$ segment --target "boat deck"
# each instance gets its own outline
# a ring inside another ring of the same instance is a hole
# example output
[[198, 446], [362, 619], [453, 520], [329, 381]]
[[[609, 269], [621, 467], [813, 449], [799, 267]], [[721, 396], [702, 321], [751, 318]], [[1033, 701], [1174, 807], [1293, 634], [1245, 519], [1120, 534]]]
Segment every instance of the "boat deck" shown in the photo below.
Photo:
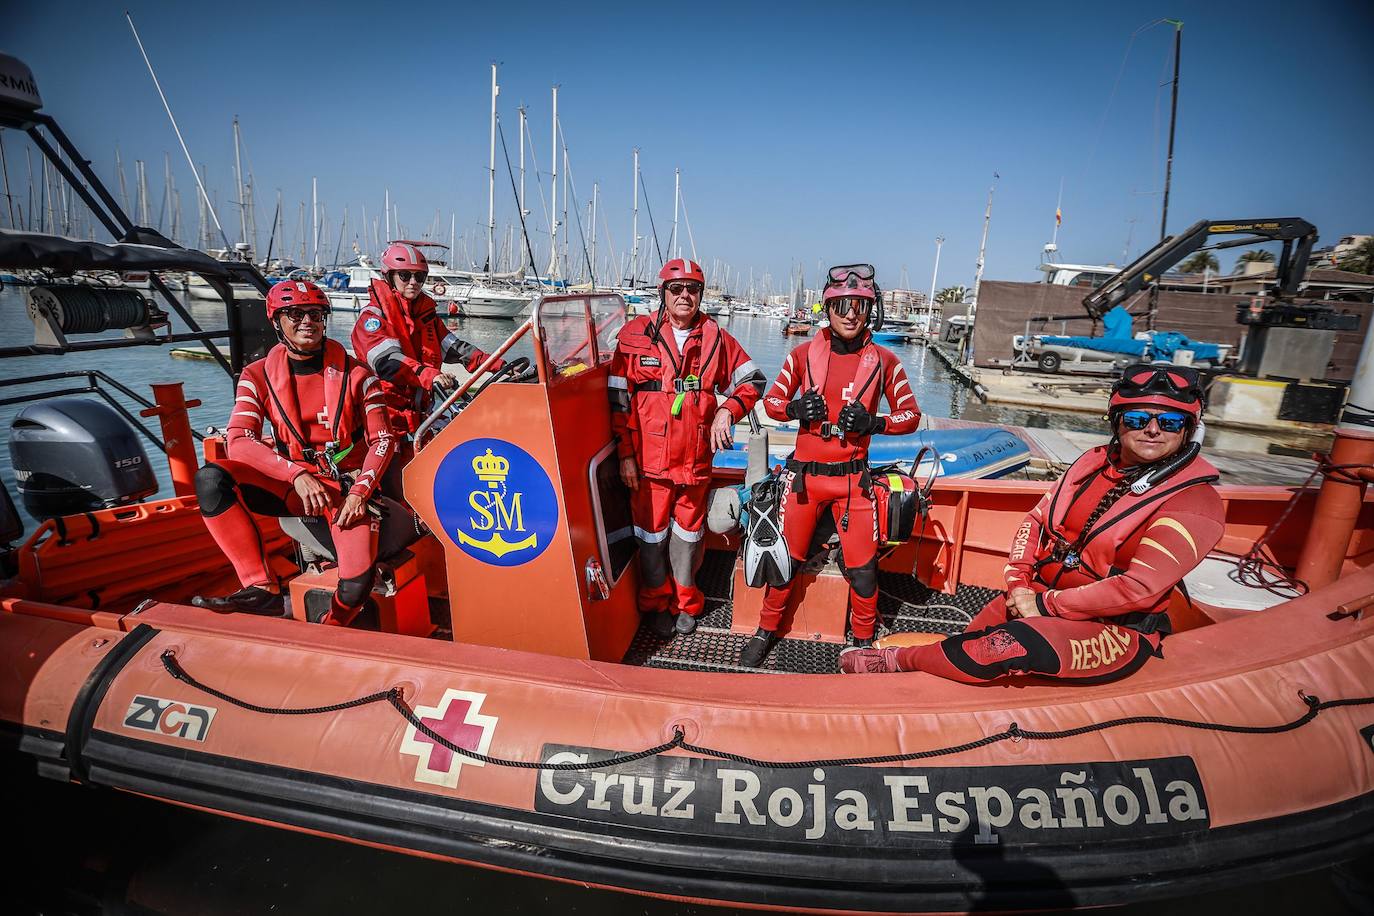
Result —
[[[707, 596], [706, 607], [693, 634], [659, 637], [646, 622], [641, 625], [624, 659], [624, 664], [667, 669], [768, 674], [793, 673], [837, 673], [841, 645], [808, 639], [783, 638], [758, 670], [738, 666], [738, 658], [751, 634], [732, 634], [732, 573], [735, 554], [729, 551], [708, 550], [697, 578]], [[879, 572], [879, 632], [930, 632], [948, 635], [962, 632], [975, 614], [997, 593], [991, 589], [962, 585], [953, 596], [930, 590], [908, 575]]]

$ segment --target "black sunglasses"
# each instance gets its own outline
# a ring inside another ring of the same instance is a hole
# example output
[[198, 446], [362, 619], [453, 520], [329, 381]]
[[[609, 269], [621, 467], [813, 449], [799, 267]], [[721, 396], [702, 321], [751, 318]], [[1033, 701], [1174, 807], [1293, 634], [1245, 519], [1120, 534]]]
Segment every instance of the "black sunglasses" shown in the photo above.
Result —
[[394, 272], [401, 282], [410, 282], [413, 277], [418, 282], [423, 283], [427, 277], [427, 273], [423, 272], [416, 272], [401, 270]]
[[281, 310], [282, 317], [294, 325], [300, 325], [308, 318], [317, 323], [326, 323], [330, 311], [323, 309], [312, 309], [292, 308], [288, 307]]
[[704, 290], [701, 284], [693, 282], [674, 282], [666, 285], [666, 290], [670, 293], [676, 295], [680, 295], [686, 292], [694, 295], [699, 294]]

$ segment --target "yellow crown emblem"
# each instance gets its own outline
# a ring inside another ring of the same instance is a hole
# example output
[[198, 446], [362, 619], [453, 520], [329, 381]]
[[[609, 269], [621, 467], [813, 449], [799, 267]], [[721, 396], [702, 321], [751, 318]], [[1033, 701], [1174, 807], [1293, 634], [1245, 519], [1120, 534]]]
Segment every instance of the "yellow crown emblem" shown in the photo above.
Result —
[[484, 454], [473, 459], [472, 466], [479, 479], [486, 482], [491, 489], [497, 489], [504, 481], [509, 472], [510, 465], [508, 460], [503, 457], [494, 455], [489, 447]]

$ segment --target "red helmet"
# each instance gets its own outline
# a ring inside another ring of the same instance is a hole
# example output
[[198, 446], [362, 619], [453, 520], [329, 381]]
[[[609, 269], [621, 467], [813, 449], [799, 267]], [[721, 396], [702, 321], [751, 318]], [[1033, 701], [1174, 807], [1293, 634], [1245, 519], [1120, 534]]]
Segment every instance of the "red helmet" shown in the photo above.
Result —
[[1198, 372], [1193, 368], [1168, 365], [1137, 364], [1127, 368], [1114, 386], [1109, 402], [1109, 414], [1133, 408], [1150, 406], [1178, 411], [1199, 419], [1203, 412], [1205, 397]]
[[398, 270], [421, 271], [428, 273], [429, 267], [425, 255], [414, 245], [404, 242], [392, 242], [382, 255], [383, 273]]
[[326, 312], [330, 311], [330, 303], [325, 293], [315, 283], [307, 281], [288, 280], [276, 283], [269, 290], [266, 300], [266, 310], [269, 321], [273, 320], [276, 312], [283, 308], [292, 307], [300, 308], [313, 307], [323, 308]]
[[675, 258], [667, 261], [663, 266], [659, 275], [661, 282], [660, 286], [666, 285], [669, 281], [680, 280], [696, 281], [705, 286], [705, 279], [703, 270], [699, 264], [689, 259]]

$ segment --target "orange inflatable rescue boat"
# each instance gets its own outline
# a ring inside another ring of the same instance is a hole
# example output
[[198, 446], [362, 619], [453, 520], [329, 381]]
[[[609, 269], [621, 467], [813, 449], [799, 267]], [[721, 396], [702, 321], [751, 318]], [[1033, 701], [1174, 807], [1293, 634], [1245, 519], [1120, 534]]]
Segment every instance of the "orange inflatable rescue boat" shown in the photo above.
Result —
[[[0, 610], [0, 739], [48, 778], [122, 790], [248, 820], [426, 856], [661, 897], [761, 908], [880, 912], [1030, 909], [1127, 902], [1240, 884], [1337, 863], [1370, 850], [1374, 836], [1374, 507], [1363, 498], [1374, 442], [1358, 425], [1344, 432], [1322, 490], [1222, 486], [1227, 534], [1175, 599], [1165, 655], [1117, 684], [1066, 687], [1028, 679], [975, 688], [916, 674], [856, 678], [835, 673], [844, 633], [846, 583], [829, 566], [813, 571], [767, 668], [751, 673], [735, 663], [758, 618], [758, 594], [742, 585], [734, 535], [715, 535], [701, 576], [711, 600], [695, 633], [661, 638], [639, 622], [627, 495], [619, 481], [606, 406], [607, 363], [625, 305], [617, 295], [546, 296], [494, 358], [521, 347], [538, 367], [538, 382], [466, 385], [435, 413], [403, 478], [411, 509], [387, 518], [375, 612], [342, 628], [307, 623], [304, 608], [332, 586], [330, 545], [288, 520], [266, 532], [277, 570], [290, 580], [292, 619], [213, 613], [188, 606], [189, 596], [229, 586], [233, 573], [205, 531], [189, 486], [197, 457], [177, 384], [160, 388], [144, 413], [160, 419], [176, 495], [52, 514], [26, 539], [10, 530]], [[996, 589], [1015, 527], [1047, 486], [1025, 481], [938, 480], [911, 537], [882, 558], [883, 625], [899, 639], [958, 632]], [[153, 270], [201, 271], [225, 297], [226, 330], [191, 332], [230, 342], [228, 368], [238, 370], [270, 341], [258, 302], [232, 298], [228, 275], [266, 287], [249, 265], [231, 268], [165, 242], [103, 245], [4, 232], [0, 266], [21, 269], [139, 259]], [[76, 449], [85, 417], [65, 399], [10, 431], [12, 448]], [[1238, 583], [1236, 558], [1249, 555], [1306, 580], [1311, 590], [1297, 598]], [[51, 118], [8, 102], [0, 126], [52, 132]], [[135, 231], [110, 196], [85, 191], [120, 239]], [[143, 310], [129, 327], [171, 339]], [[57, 347], [80, 350], [71, 327]], [[72, 434], [43, 439], [64, 422]]]

